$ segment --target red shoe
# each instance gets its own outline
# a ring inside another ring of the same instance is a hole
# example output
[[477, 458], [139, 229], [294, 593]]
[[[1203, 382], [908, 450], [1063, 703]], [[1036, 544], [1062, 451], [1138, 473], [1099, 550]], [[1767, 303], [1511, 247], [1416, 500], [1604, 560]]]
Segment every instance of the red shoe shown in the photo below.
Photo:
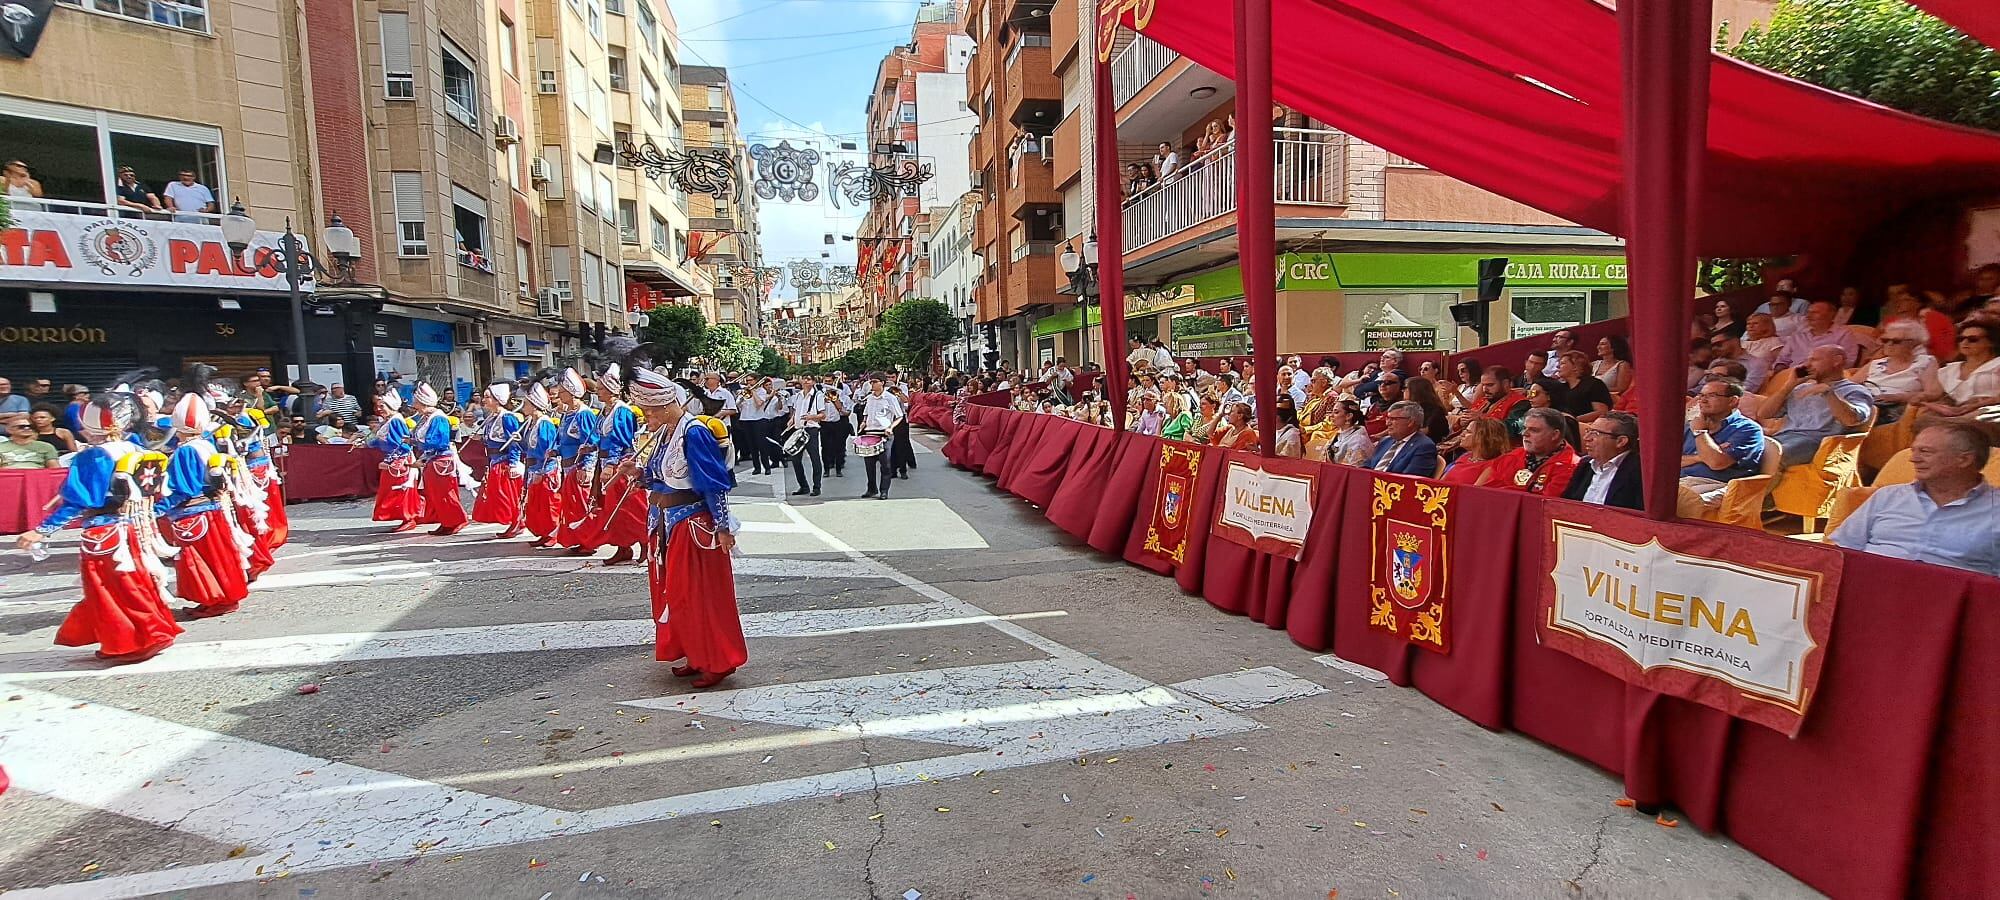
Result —
[[167, 638], [156, 644], [131, 653], [123, 654], [107, 654], [100, 650], [96, 652], [97, 658], [118, 664], [128, 664], [141, 662], [156, 656], [174, 643], [173, 638]]
[[402, 533], [412, 531], [418, 527], [419, 523], [414, 520], [406, 520], [400, 524], [390, 532], [391, 534]]
[[457, 533], [464, 526], [453, 527], [441, 526], [440, 526], [429, 533], [434, 536], [449, 536]]
[[524, 529], [521, 527], [518, 526], [510, 528], [498, 535], [498, 538], [504, 540], [513, 538], [519, 535]]
[[705, 689], [716, 685], [731, 675], [736, 670], [731, 670], [718, 673], [704, 673], [692, 683], [691, 687], [695, 689]]
[[201, 619], [215, 617], [227, 614], [234, 611], [238, 608], [238, 602], [222, 605], [204, 605], [198, 606], [188, 612], [189, 619]]
[[612, 557], [603, 564], [608, 567], [629, 563], [635, 561], [635, 555], [630, 546], [619, 546]]
[[692, 677], [700, 674], [698, 670], [689, 665], [680, 665], [672, 668], [670, 673], [677, 677]]

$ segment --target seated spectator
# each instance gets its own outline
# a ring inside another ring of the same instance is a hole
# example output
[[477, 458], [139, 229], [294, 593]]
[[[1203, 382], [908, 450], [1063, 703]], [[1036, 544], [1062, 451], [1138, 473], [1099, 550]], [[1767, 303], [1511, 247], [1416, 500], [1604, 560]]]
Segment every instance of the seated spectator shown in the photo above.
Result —
[[1165, 419], [1159, 435], [1169, 440], [1186, 440], [1194, 425], [1194, 418], [1185, 395], [1176, 391], [1165, 394], [1162, 399], [1162, 408]]
[[1586, 457], [1577, 469], [1563, 495], [1567, 499], [1598, 505], [1640, 510], [1644, 507], [1640, 459], [1632, 452], [1638, 449], [1639, 425], [1635, 415], [1623, 411], [1612, 411], [1581, 429]]
[[1546, 350], [1532, 350], [1526, 355], [1517, 386], [1524, 390], [1528, 388], [1534, 380], [1544, 377], [1551, 377], [1542, 374], [1548, 367], [1550, 356]]
[[1159, 406], [1159, 395], [1151, 390], [1140, 394], [1138, 406], [1129, 412], [1128, 430], [1140, 435], [1159, 436], [1165, 423], [1164, 411]]
[[1875, 491], [1857, 510], [1827, 537], [1830, 542], [1844, 548], [2000, 576], [2000, 491], [1985, 483], [1981, 473], [1991, 454], [1991, 441], [1981, 428], [1968, 422], [1944, 420], [1923, 423], [1911, 446], [1911, 461], [1916, 477], [1912, 483], [1885, 486]]
[[1782, 464], [1786, 467], [1811, 463], [1823, 438], [1865, 427], [1873, 411], [1873, 398], [1865, 388], [1846, 379], [1843, 353], [1838, 347], [1824, 346], [1811, 352], [1797, 384], [1762, 424], [1765, 430], [1782, 448]]
[[1690, 396], [1697, 390], [1708, 369], [1720, 355], [1716, 347], [1717, 338], [1698, 338], [1690, 342], [1688, 357], [1687, 391]]
[[1937, 360], [1925, 351], [1928, 336], [1922, 326], [1910, 320], [1897, 320], [1885, 325], [1882, 332], [1883, 355], [1866, 365], [1862, 384], [1873, 397], [1879, 413], [1878, 425], [1900, 420], [1908, 405], [1933, 399], [1937, 375]]
[[1225, 416], [1225, 424], [1215, 441], [1216, 445], [1233, 450], [1255, 450], [1259, 445], [1260, 436], [1251, 421], [1251, 412], [1248, 404], [1239, 402], [1227, 405]]
[[1544, 365], [1540, 372], [1544, 377], [1561, 378], [1559, 367], [1562, 355], [1575, 350], [1576, 338], [1574, 332], [1567, 328], [1562, 328], [1550, 334], [1550, 344]]
[[1447, 439], [1452, 431], [1449, 415], [1442, 398], [1439, 394], [1432, 379], [1424, 376], [1409, 378], [1404, 387], [1408, 399], [1422, 406], [1425, 413], [1425, 430], [1434, 442]]
[[1523, 425], [1522, 446], [1501, 457], [1494, 465], [1488, 484], [1506, 490], [1516, 490], [1549, 497], [1562, 497], [1579, 463], [1579, 458], [1568, 441], [1568, 422], [1565, 414], [1555, 409], [1537, 408], [1528, 411]]
[[1711, 352], [1706, 369], [1694, 380], [1689, 389], [1690, 395], [1699, 390], [1700, 385], [1718, 362], [1728, 361], [1740, 364], [1746, 373], [1742, 378], [1746, 392], [1757, 392], [1769, 376], [1769, 365], [1774, 361], [1770, 358], [1751, 354], [1744, 345], [1742, 337], [1732, 334], [1721, 334], [1710, 339]]
[[1358, 398], [1356, 392], [1360, 384], [1370, 381], [1376, 378], [1380, 370], [1380, 365], [1376, 362], [1368, 362], [1358, 369], [1341, 376], [1336, 380], [1333, 389], [1335, 393], [1345, 396], [1354, 396]]
[[1814, 350], [1824, 347], [1837, 348], [1842, 353], [1843, 368], [1854, 366], [1860, 358], [1861, 348], [1858, 340], [1852, 330], [1834, 324], [1837, 308], [1831, 301], [1817, 300], [1808, 305], [1803, 325], [1788, 336], [1777, 358], [1778, 368], [1800, 367]]
[[6, 441], [0, 443], [0, 469], [30, 469], [61, 468], [56, 447], [40, 440], [27, 416], [19, 414], [11, 414], [0, 418], [5, 420]]
[[1422, 430], [1426, 414], [1420, 405], [1412, 401], [1399, 401], [1385, 407], [1383, 420], [1385, 431], [1368, 460], [1368, 468], [1389, 473], [1430, 478], [1437, 476], [1438, 460], [1435, 442]]
[[29, 415], [29, 421], [38, 439], [56, 448], [59, 454], [75, 453], [80, 448], [73, 432], [56, 424], [56, 413], [53, 408], [46, 406], [35, 408]]
[[1612, 409], [1615, 401], [1609, 389], [1604, 382], [1589, 374], [1589, 358], [1580, 351], [1568, 351], [1559, 359], [1558, 377], [1566, 389], [1561, 397], [1556, 399], [1556, 408], [1576, 418], [1579, 424], [1586, 424]]
[[1740, 336], [1745, 328], [1743, 322], [1735, 317], [1733, 309], [1728, 300], [1716, 299], [1713, 308], [1713, 315], [1709, 325], [1709, 338], [1726, 333], [1733, 333]]
[[1942, 399], [1924, 404], [1924, 410], [1934, 416], [1949, 418], [1979, 415], [1985, 408], [2000, 403], [2000, 356], [1995, 353], [1994, 338], [2000, 331], [2000, 321], [1976, 316], [1961, 322], [1957, 328], [1958, 360], [1945, 365], [1936, 372], [1935, 386]]
[[1782, 285], [1771, 294], [1768, 304], [1760, 310], [1771, 319], [1774, 333], [1781, 338], [1789, 338], [1802, 324], [1807, 307], [1807, 303], [1788, 287]]
[[1329, 423], [1335, 430], [1335, 436], [1326, 449], [1326, 458], [1332, 462], [1353, 466], [1368, 465], [1376, 443], [1363, 426], [1364, 416], [1358, 403], [1350, 398], [1336, 401]]
[[[62, 391], [68, 399], [61, 417], [64, 427], [75, 433], [82, 433], [81, 413], [91, 403], [91, 394], [89, 388], [75, 384], [67, 384]], [[161, 412], [156, 409], [149, 411], [155, 413]]]
[[27, 396], [13, 392], [11, 380], [0, 376], [0, 415], [19, 415], [24, 416], [33, 408], [33, 403]]
[[1597, 357], [1591, 364], [1590, 374], [1605, 384], [1614, 399], [1612, 404], [1615, 409], [1625, 393], [1630, 390], [1633, 380], [1632, 356], [1629, 344], [1623, 336], [1608, 335], [1600, 338], [1596, 348]]
[[1392, 404], [1404, 401], [1402, 377], [1399, 372], [1384, 372], [1376, 383], [1376, 392], [1367, 406], [1367, 415], [1365, 426], [1370, 434], [1379, 438], [1387, 430], [1386, 415]]
[[1860, 288], [1850, 285], [1842, 288], [1836, 302], [1837, 307], [1834, 322], [1837, 327], [1846, 327], [1851, 325], [1874, 326], [1878, 324], [1878, 317], [1873, 310], [1861, 308], [1862, 293]]
[[1403, 355], [1400, 350], [1388, 349], [1381, 352], [1377, 370], [1371, 377], [1355, 385], [1353, 391], [1355, 398], [1366, 402], [1372, 400], [1379, 394], [1381, 382], [1392, 377], [1401, 382], [1405, 376], [1401, 369]]
[[1930, 355], [1940, 361], [1952, 358], [1956, 354], [1954, 325], [1950, 317], [1936, 309], [1930, 308], [1909, 284], [1893, 284], [1888, 287], [1883, 320], [1884, 326], [1900, 321], [1909, 321], [1921, 326], [1927, 335], [1926, 348]]
[[1290, 396], [1281, 394], [1276, 402], [1275, 417], [1278, 429], [1275, 438], [1274, 450], [1277, 456], [1283, 458], [1302, 458], [1304, 454], [1304, 438], [1298, 423], [1296, 407], [1292, 404]]
[[1512, 450], [1512, 441], [1504, 423], [1498, 419], [1482, 417], [1470, 420], [1456, 442], [1465, 451], [1453, 461], [1442, 478], [1444, 482], [1469, 485], [1484, 485], [1490, 481], [1494, 463]]
[[1445, 394], [1448, 405], [1453, 409], [1464, 409], [1472, 403], [1478, 394], [1485, 368], [1477, 359], [1466, 358], [1454, 363], [1455, 379], [1447, 383], [1441, 383], [1441, 393]]
[[1215, 436], [1224, 425], [1221, 404], [1216, 397], [1203, 396], [1199, 402], [1198, 413], [1186, 439], [1191, 442], [1204, 444], [1213, 442]]

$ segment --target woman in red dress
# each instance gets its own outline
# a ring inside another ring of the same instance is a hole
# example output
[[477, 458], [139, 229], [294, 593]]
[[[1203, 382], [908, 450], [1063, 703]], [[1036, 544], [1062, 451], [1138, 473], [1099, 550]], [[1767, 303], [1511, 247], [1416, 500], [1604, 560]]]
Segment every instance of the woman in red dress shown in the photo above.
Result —
[[410, 446], [411, 423], [400, 414], [401, 401], [393, 386], [376, 398], [376, 410], [382, 421], [366, 445], [382, 453], [375, 504], [372, 517], [374, 521], [394, 521], [399, 523], [395, 533], [416, 529], [422, 517], [422, 498], [416, 484], [413, 452]]
[[523, 522], [526, 529], [537, 537], [532, 546], [547, 547], [553, 541], [560, 519], [560, 493], [561, 475], [556, 448], [558, 433], [556, 421], [548, 417], [551, 401], [546, 388], [537, 382], [524, 394], [524, 410], [530, 420], [523, 428], [521, 440], [526, 483], [523, 495]]

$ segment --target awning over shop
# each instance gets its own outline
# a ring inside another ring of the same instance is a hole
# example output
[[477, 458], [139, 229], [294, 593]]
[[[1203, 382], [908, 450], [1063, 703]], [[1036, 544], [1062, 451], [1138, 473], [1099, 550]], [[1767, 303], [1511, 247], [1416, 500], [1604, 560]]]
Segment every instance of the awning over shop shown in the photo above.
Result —
[[[1616, 234], [1626, 234], [1620, 141], [1624, 125], [1618, 25], [1613, 11], [1592, 0], [1520, 0], [1487, 4], [1428, 0], [1282, 0], [1274, 4], [1274, 98], [1415, 162], [1569, 220]], [[2000, 135], [1922, 119], [1715, 55], [1710, 70], [1712, 98], [1697, 253], [1718, 256], [1775, 255], [1813, 249], [1843, 250], [1870, 224], [1924, 201], [2000, 188]], [[1235, 72], [1232, 5], [1201, 0], [1158, 0], [1142, 32], [1214, 71]], [[1916, 0], [1921, 5], [1990, 42], [2000, 38], [2000, 6], [1984, 0]]]
[[628, 260], [624, 265], [624, 272], [627, 277], [661, 293], [668, 298], [697, 296], [704, 291], [704, 285], [697, 284], [682, 273], [651, 263]]

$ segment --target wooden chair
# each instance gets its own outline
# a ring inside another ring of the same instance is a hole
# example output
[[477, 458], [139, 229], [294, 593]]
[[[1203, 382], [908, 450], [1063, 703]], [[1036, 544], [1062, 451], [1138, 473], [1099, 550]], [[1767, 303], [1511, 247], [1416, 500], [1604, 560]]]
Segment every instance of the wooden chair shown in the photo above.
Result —
[[[1868, 486], [1857, 486], [1840, 489], [1835, 492], [1827, 519], [1826, 532], [1831, 533], [1879, 488], [1890, 485], [1912, 483], [1915, 479], [1915, 473], [1911, 458], [1911, 450], [1906, 447], [1889, 458]], [[2000, 471], [1989, 463], [1989, 471]]]
[[1760, 474], [1728, 481], [1721, 503], [1714, 509], [1706, 511], [1704, 518], [1719, 523], [1758, 530], [1762, 529], [1762, 512], [1766, 498], [1782, 470], [1781, 459], [1782, 449], [1776, 441], [1766, 435]]
[[1818, 533], [1820, 520], [1828, 518], [1832, 512], [1834, 498], [1838, 491], [1860, 486], [1859, 451], [1867, 432], [1831, 436], [1823, 439], [1811, 463], [1785, 469], [1771, 493], [1773, 504], [1779, 512], [1800, 516], [1804, 523], [1806, 535]]

